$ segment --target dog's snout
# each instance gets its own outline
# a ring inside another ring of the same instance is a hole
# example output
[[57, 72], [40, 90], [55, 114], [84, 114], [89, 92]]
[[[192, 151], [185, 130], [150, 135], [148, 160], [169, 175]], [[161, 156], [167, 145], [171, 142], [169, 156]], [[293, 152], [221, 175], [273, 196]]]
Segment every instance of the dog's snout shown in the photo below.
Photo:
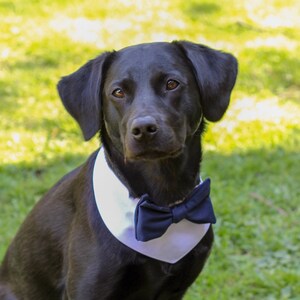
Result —
[[140, 140], [149, 139], [153, 137], [157, 134], [158, 130], [158, 126], [156, 121], [153, 117], [149, 116], [144, 116], [146, 117], [139, 117], [133, 120], [132, 124], [131, 125], [131, 133], [135, 140]]

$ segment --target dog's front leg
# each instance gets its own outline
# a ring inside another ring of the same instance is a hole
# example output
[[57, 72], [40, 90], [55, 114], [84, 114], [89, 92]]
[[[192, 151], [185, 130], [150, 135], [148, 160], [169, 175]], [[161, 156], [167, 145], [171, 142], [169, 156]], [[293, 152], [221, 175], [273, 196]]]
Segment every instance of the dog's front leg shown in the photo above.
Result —
[[[102, 234], [102, 230], [99, 228], [96, 235], [92, 230], [88, 222], [74, 220], [69, 238], [67, 252], [65, 256], [64, 270], [65, 278], [65, 288], [63, 300], [84, 300], [99, 299], [103, 300], [107, 299], [111, 299], [110, 296], [113, 291], [113, 286], [116, 280], [118, 280], [118, 273], [116, 269], [116, 265], [112, 260], [113, 253], [108, 245], [111, 245], [113, 242], [110, 237]], [[104, 238], [103, 239], [104, 243], [100, 243], [97, 234]]]

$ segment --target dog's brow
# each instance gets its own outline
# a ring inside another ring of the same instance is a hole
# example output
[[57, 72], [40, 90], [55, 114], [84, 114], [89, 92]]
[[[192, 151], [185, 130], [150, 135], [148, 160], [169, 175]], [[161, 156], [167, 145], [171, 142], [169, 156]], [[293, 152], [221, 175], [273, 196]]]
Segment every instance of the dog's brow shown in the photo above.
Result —
[[131, 78], [120, 78], [122, 79], [117, 79], [112, 81], [110, 84], [112, 86], [122, 86], [131, 84], [135, 81]]
[[129, 77], [124, 77], [126, 78], [120, 78], [110, 81], [106, 82], [105, 86], [104, 87], [106, 91], [106, 93], [111, 94], [114, 89], [119, 88], [123, 89], [126, 92], [132, 92], [134, 91], [136, 87], [136, 83], [135, 80]]
[[165, 81], [170, 79], [174, 79], [179, 81], [182, 83], [187, 84], [188, 82], [188, 77], [186, 72], [180, 72], [179, 70], [175, 69], [173, 69], [169, 71], [162, 69], [163, 70], [154, 73], [150, 79], [151, 81], [156, 80]]

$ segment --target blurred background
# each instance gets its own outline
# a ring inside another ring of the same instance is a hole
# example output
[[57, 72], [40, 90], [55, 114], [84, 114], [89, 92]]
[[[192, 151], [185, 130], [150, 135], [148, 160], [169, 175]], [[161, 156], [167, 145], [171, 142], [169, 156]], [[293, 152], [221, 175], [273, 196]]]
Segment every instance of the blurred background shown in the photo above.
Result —
[[56, 84], [60, 77], [74, 71], [87, 61], [105, 50], [119, 49], [132, 44], [157, 41], [188, 40], [233, 53], [239, 59], [239, 75], [228, 112], [220, 122], [210, 125], [204, 139], [204, 159], [202, 167], [202, 177], [210, 177], [212, 181], [212, 197], [218, 221], [215, 227], [216, 238], [212, 254], [202, 274], [186, 295], [185, 300], [212, 299], [300, 299], [300, 163], [300, 2], [296, 0], [237, 1], [195, 0], [150, 1], [36, 0], [0, 0], [0, 241], [0, 260], [21, 223], [32, 207], [49, 188], [67, 172], [85, 161], [89, 154], [98, 147], [98, 139], [85, 143], [76, 124], [64, 110], [56, 91]]

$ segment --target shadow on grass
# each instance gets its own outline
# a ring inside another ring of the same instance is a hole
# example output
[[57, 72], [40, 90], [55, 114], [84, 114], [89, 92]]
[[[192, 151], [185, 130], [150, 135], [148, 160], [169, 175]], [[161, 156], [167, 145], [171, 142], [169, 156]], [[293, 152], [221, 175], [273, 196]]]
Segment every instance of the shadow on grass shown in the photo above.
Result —
[[13, 66], [13, 68], [27, 70], [36, 71], [40, 70], [42, 72], [47, 72], [47, 69], [56, 69], [59, 67], [60, 63], [56, 57], [54, 55], [45, 57], [44, 53], [41, 56], [37, 55], [33, 55], [31, 56], [25, 60], [21, 60], [16, 62]]
[[256, 92], [262, 89], [268, 89], [274, 93], [279, 93], [291, 87], [295, 87], [300, 88], [300, 62], [298, 57], [294, 56], [287, 50], [270, 49], [262, 47], [257, 48], [259, 49], [249, 49], [245, 50], [240, 54], [241, 58], [239, 83], [242, 89], [249, 91]]
[[25, 98], [36, 96], [43, 89], [53, 88], [53, 84], [51, 80], [56, 77], [58, 82], [59, 76], [52, 75], [49, 80], [49, 74], [54, 74], [59, 65], [57, 62], [55, 57], [44, 57], [32, 55], [25, 58], [21, 58], [9, 63], [4, 69], [5, 75], [0, 81], [0, 91], [1, 97], [0, 106], [0, 110], [8, 114], [18, 109]]
[[15, 100], [19, 95], [20, 94], [16, 86], [12, 86], [10, 82], [8, 82], [5, 80], [0, 80], [0, 93], [1, 97], [0, 106], [0, 112], [4, 112], [2, 111], [9, 112], [17, 108], [19, 106], [18, 105]]
[[194, 1], [183, 2], [182, 5], [184, 13], [192, 20], [195, 20], [202, 16], [207, 15], [209, 15], [220, 11], [221, 7], [217, 4], [213, 2], [205, 2], [199, 3], [199, 1], [192, 0]]

